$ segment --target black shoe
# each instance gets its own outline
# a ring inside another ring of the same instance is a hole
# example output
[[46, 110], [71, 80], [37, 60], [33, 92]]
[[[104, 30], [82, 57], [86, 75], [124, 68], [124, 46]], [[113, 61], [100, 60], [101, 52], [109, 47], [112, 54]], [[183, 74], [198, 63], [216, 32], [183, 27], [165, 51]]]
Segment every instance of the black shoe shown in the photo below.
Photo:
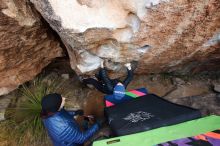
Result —
[[83, 78], [84, 80], [83, 76], [78, 76], [79, 81], [82, 83], [83, 83]]

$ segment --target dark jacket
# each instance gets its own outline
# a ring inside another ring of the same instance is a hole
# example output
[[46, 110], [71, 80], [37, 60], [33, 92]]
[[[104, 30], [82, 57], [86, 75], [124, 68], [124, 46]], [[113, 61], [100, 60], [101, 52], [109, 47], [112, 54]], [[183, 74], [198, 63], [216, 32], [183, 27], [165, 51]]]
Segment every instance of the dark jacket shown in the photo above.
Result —
[[121, 81], [118, 79], [110, 79], [107, 73], [106, 68], [101, 68], [99, 71], [99, 73], [95, 75], [98, 80], [97, 80], [93, 78], [82, 79], [85, 84], [89, 84], [93, 85], [96, 89], [105, 94], [107, 94], [109, 95], [113, 94], [114, 87], [120, 82], [123, 84], [125, 88], [126, 88], [129, 83], [130, 83], [133, 78], [133, 70], [128, 70], [127, 68], [127, 77], [122, 81]]
[[110, 79], [105, 68], [101, 68], [99, 72], [99, 78], [103, 81], [103, 85], [105, 89], [106, 88], [108, 92], [107, 94], [113, 94], [114, 87], [120, 82], [124, 85], [124, 86], [126, 89], [129, 83], [130, 83], [133, 78], [133, 72], [132, 70], [128, 70], [127, 68], [127, 74], [126, 78], [122, 81], [121, 81], [118, 79]]
[[43, 118], [43, 122], [45, 127], [47, 130], [48, 134], [52, 141], [54, 146], [77, 146], [78, 144], [82, 144], [86, 141], [92, 136], [94, 135], [94, 133], [98, 131], [98, 125], [96, 124], [94, 125], [90, 128], [87, 131], [83, 132], [79, 129], [79, 126], [73, 117], [75, 114], [75, 112], [69, 112], [63, 109], [62, 110], [58, 112], [53, 115], [46, 118]]

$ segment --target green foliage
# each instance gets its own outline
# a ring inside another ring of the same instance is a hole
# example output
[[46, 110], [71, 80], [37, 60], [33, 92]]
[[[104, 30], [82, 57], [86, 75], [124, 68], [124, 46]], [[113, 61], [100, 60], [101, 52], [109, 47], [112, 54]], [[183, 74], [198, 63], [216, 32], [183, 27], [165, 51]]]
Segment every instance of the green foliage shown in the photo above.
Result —
[[16, 107], [12, 108], [8, 110], [7, 130], [10, 137], [14, 139], [16, 139], [17, 145], [25, 145], [25, 142], [32, 143], [32, 145], [42, 145], [42, 143], [47, 143], [48, 141], [47, 135], [45, 130], [40, 116], [41, 108], [41, 100], [43, 96], [47, 94], [56, 92], [58, 93], [62, 93], [62, 95], [67, 96], [67, 93], [65, 93], [65, 90], [62, 90], [63, 82], [60, 80], [55, 79], [51, 80], [44, 80], [41, 78], [35, 80], [31, 83], [24, 85], [20, 88], [20, 92], [21, 96], [18, 101]]

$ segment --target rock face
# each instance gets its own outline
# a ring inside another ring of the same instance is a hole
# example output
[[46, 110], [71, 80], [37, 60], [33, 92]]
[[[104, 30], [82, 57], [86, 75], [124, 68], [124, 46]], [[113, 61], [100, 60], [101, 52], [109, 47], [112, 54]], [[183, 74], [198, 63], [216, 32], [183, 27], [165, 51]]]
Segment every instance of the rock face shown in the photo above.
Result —
[[6, 120], [5, 119], [5, 114], [6, 110], [10, 103], [14, 96], [15, 98], [15, 96], [13, 93], [12, 95], [8, 95], [2, 96], [0, 98], [0, 121]]
[[218, 83], [214, 84], [214, 91], [220, 93], [220, 84], [216, 84]]
[[48, 30], [48, 26], [42, 23], [42, 19], [40, 15], [35, 11], [28, 1], [24, 0], [1, 0], [0, 5], [0, 95], [6, 94], [16, 88], [21, 84], [25, 82], [34, 78], [42, 69], [44, 67], [51, 62], [52, 59], [56, 57], [62, 56], [62, 49], [60, 48], [59, 43], [55, 38], [50, 30]]
[[53, 29], [57, 31], [67, 48], [71, 62], [71, 66], [78, 74], [83, 73], [87, 73], [96, 69], [100, 66], [100, 61], [105, 60], [107, 68], [114, 70], [122, 68], [119, 63], [128, 62], [132, 60], [140, 60], [137, 72], [142, 73], [172, 72], [173, 71], [183, 73], [199, 72], [203, 70], [219, 69], [220, 53], [220, 4], [219, 0], [196, 0], [192, 1], [184, 0], [105, 0], [67, 0], [63, 1], [57, 0], [31, 0], [37, 9], [49, 23]]

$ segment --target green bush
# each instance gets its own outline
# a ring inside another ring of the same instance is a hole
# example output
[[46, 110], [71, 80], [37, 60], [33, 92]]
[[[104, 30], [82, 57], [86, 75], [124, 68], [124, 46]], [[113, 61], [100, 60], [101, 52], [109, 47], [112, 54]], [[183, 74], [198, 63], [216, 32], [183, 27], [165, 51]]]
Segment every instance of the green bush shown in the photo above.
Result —
[[55, 92], [60, 93], [62, 93], [62, 95], [67, 96], [65, 92], [65, 90], [61, 91], [63, 82], [60, 80], [44, 80], [42, 78], [38, 79], [37, 79], [32, 82], [28, 84], [22, 85], [22, 86], [19, 91], [20, 91], [21, 97], [19, 97], [19, 100], [14, 108], [10, 108], [8, 111], [8, 117], [6, 121], [7, 125], [6, 129], [10, 140], [11, 139], [12, 139], [16, 141], [17, 145], [26, 145], [28, 143], [32, 145], [48, 145], [48, 138], [41, 119], [40, 117], [41, 107], [41, 100], [44, 95]]

